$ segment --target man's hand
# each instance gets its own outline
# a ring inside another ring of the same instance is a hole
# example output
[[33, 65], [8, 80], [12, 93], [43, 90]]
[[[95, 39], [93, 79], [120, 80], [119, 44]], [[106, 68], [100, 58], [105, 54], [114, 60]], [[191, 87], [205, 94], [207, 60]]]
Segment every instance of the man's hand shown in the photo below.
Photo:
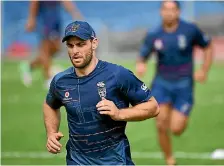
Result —
[[63, 136], [64, 135], [60, 132], [56, 132], [58, 133], [51, 133], [48, 135], [47, 142], [46, 146], [48, 151], [51, 153], [55, 154], [60, 153], [62, 145], [61, 145], [59, 141]]
[[120, 111], [119, 110], [115, 104], [113, 104], [115, 103], [106, 99], [104, 99], [102, 100], [96, 105], [97, 109], [98, 110], [100, 114], [105, 115], [109, 115], [112, 119], [116, 121], [121, 120], [119, 116]]
[[33, 31], [36, 25], [36, 20], [37, 19], [30, 17], [27, 22], [26, 27], [26, 31], [31, 32]]
[[202, 83], [204, 83], [207, 79], [207, 72], [205, 72], [205, 71], [201, 69], [197, 71], [194, 73], [194, 79], [199, 82]]
[[137, 76], [141, 78], [142, 77], [143, 77], [147, 70], [147, 64], [144, 62], [137, 62], [136, 65], [136, 72]]

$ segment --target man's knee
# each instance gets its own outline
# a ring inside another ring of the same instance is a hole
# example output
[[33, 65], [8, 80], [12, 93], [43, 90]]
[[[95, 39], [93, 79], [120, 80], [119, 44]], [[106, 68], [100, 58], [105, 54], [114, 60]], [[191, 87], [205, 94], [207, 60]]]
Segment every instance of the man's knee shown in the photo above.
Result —
[[56, 41], [51, 41], [51, 49], [52, 55], [53, 55], [58, 52], [60, 51], [60, 45], [61, 47], [60, 40], [58, 39], [54, 40]]
[[44, 54], [43, 54], [39, 57], [42, 63], [44, 63], [48, 62], [50, 57], [48, 55]]
[[175, 135], [180, 136], [185, 130], [187, 126], [188, 122], [188, 116], [185, 115], [177, 110], [173, 110], [172, 113], [170, 127], [170, 131]]
[[156, 121], [156, 125], [158, 132], [164, 132], [168, 131], [168, 125], [169, 127], [168, 122], [168, 120], [166, 119], [157, 118]]
[[171, 120], [170, 130], [174, 135], [179, 136], [184, 132], [187, 126], [187, 119], [179, 120], [178, 122], [177, 118], [175, 122], [174, 119], [172, 122]]
[[184, 126], [184, 128], [177, 126], [172, 126], [171, 125], [170, 130], [172, 133], [173, 134], [177, 136], [179, 136], [184, 132], [185, 128]]
[[156, 124], [158, 132], [166, 132], [169, 128], [170, 118], [170, 114], [171, 108], [169, 104], [162, 104], [164, 105], [160, 105], [160, 113], [156, 118]]

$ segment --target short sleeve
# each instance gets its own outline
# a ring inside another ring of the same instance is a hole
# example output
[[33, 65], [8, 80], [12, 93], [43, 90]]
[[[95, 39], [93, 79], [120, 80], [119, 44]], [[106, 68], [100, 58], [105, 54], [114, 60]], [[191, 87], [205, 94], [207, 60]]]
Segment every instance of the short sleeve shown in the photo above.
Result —
[[53, 78], [52, 82], [51, 82], [49, 90], [46, 97], [46, 102], [51, 108], [55, 109], [59, 109], [62, 105], [62, 103], [56, 95], [56, 91], [55, 78]]
[[195, 24], [194, 29], [195, 34], [194, 39], [194, 44], [199, 46], [203, 48], [207, 47], [210, 43], [211, 42], [211, 38], [200, 30]]
[[140, 57], [144, 58], [142, 59], [147, 59], [153, 51], [154, 35], [153, 33], [149, 32], [148, 32], [143, 41], [142, 45], [140, 49]]
[[133, 106], [140, 103], [148, 101], [151, 97], [152, 97], [151, 92], [144, 83], [137, 78], [131, 71], [125, 68], [120, 66], [116, 75], [118, 87], [120, 89], [121, 93], [127, 97], [129, 101]]

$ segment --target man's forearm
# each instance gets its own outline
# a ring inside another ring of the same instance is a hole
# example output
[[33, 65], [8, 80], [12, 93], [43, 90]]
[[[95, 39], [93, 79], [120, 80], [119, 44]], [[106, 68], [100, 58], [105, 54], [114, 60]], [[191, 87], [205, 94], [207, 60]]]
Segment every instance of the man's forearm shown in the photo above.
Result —
[[35, 19], [37, 15], [38, 9], [38, 1], [31, 1], [30, 3], [30, 7], [29, 16], [30, 18]]
[[211, 43], [206, 49], [205, 47], [203, 53], [204, 51], [204, 60], [202, 66], [202, 70], [206, 72], [208, 72], [210, 69], [213, 59], [213, 48]]
[[57, 110], [52, 109], [45, 101], [43, 108], [44, 106], [43, 110], [44, 116], [44, 121], [47, 135], [51, 134], [49, 133], [54, 133], [58, 132], [60, 124], [60, 112], [61, 111]]
[[137, 59], [137, 63], [145, 63], [146, 65], [147, 61], [147, 58], [140, 56], [138, 56]]
[[133, 107], [128, 108], [120, 110], [119, 114], [121, 121], [140, 121], [155, 117], [159, 114], [159, 108], [158, 104], [154, 98], [153, 96], [150, 100], [144, 103], [139, 104]]
[[70, 13], [72, 15], [73, 19], [82, 19], [82, 16], [80, 12], [76, 6], [74, 5], [72, 1], [62, 1], [63, 4], [68, 13]]

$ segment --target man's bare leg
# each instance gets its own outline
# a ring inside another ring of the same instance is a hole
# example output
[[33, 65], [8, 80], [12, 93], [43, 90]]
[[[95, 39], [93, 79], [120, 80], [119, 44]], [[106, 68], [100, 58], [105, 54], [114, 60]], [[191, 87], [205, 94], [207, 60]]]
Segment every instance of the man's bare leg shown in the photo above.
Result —
[[186, 128], [188, 123], [188, 118], [189, 120], [188, 116], [187, 116], [175, 109], [173, 109], [171, 115], [170, 131], [175, 135], [179, 136], [184, 132]]
[[175, 165], [176, 163], [175, 159], [172, 153], [172, 145], [169, 130], [172, 107], [170, 104], [161, 104], [160, 107], [160, 113], [157, 117], [156, 119], [156, 123], [158, 135], [159, 143], [162, 150], [163, 151], [167, 166], [168, 165]]

